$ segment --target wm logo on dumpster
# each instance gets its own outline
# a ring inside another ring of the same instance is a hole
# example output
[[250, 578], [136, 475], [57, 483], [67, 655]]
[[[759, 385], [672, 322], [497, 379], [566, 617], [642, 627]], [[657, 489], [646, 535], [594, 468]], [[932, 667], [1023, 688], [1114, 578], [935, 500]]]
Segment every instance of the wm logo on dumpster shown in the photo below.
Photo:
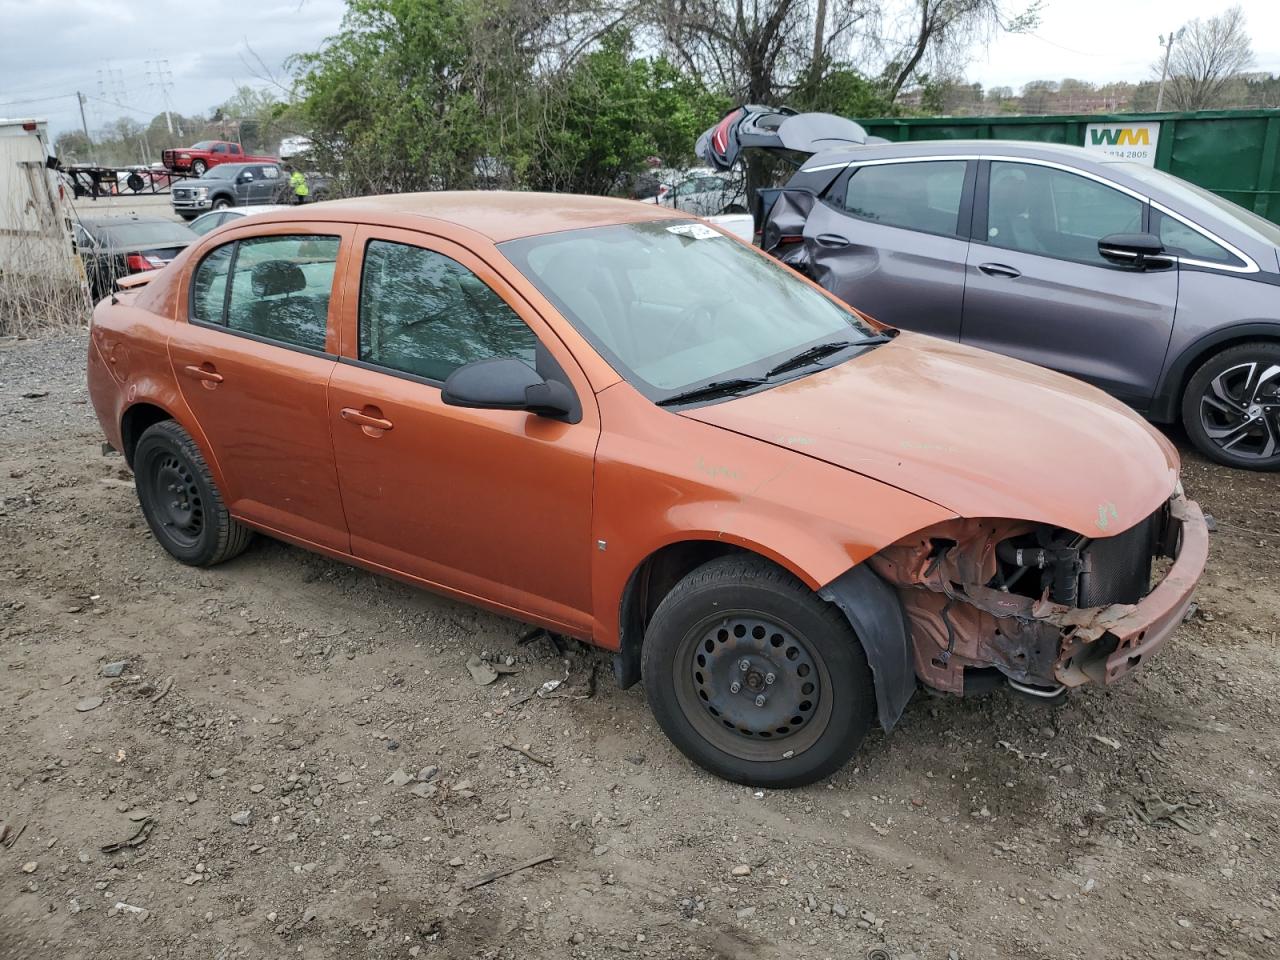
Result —
[[1145, 128], [1095, 128], [1089, 130], [1093, 146], [1150, 146], [1149, 130]]

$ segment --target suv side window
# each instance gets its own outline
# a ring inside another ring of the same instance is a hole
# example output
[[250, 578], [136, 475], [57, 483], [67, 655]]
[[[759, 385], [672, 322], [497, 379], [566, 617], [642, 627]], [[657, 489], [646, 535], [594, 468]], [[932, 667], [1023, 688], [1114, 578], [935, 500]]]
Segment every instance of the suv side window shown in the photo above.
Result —
[[458, 367], [479, 360], [498, 357], [512, 357], [534, 364], [537, 340], [533, 332], [497, 294], [469, 270], [445, 255], [416, 246], [372, 239], [365, 251], [359, 306], [359, 360], [442, 383]]
[[1241, 260], [1207, 237], [1183, 223], [1165, 214], [1161, 211], [1152, 209], [1152, 232], [1156, 233], [1163, 244], [1167, 252], [1180, 257], [1229, 266], [1245, 266]]
[[1109, 264], [1097, 251], [1097, 240], [1112, 233], [1138, 233], [1142, 231], [1144, 202], [1094, 180], [1061, 170], [1032, 164], [993, 160], [990, 164], [986, 242], [997, 247], [1056, 258], [1103, 265]]
[[202, 322], [223, 324], [229, 329], [293, 346], [319, 351], [325, 350], [328, 311], [340, 240], [337, 236], [296, 235], [249, 238], [217, 248], [200, 263], [193, 278], [192, 318]]
[[954, 236], [957, 232], [967, 161], [959, 160], [934, 161], [869, 165], [855, 168], [848, 181], [844, 203], [845, 210], [855, 217], [884, 225], [923, 232]]

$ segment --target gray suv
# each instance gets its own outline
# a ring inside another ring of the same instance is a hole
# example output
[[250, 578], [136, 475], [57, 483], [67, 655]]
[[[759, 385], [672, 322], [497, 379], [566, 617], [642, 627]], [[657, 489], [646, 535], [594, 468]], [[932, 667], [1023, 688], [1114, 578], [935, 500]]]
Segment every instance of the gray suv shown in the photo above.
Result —
[[[1280, 227], [1195, 185], [1136, 163], [1110, 160], [1076, 147], [1009, 141], [947, 141], [871, 144], [857, 139], [856, 124], [840, 119], [839, 136], [827, 137], [815, 151], [783, 143], [782, 149], [811, 154], [783, 188], [760, 191], [755, 216], [763, 247], [849, 302], [887, 323], [999, 352], [1077, 376], [1109, 392], [1159, 423], [1181, 420], [1191, 441], [1210, 458], [1229, 465], [1257, 469], [1280, 469]], [[704, 159], [720, 168], [733, 165], [742, 149], [764, 146], [793, 119], [813, 124], [814, 116], [748, 107], [746, 116], [708, 131], [699, 144]]]

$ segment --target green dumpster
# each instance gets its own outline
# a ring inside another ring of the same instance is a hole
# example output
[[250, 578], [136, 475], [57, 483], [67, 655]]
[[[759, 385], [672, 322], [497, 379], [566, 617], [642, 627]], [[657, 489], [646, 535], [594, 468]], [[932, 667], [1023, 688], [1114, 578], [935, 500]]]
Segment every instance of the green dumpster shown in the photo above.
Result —
[[869, 134], [895, 141], [950, 139], [1025, 140], [1077, 145], [1150, 165], [1202, 186], [1280, 224], [1280, 110], [1227, 110], [1180, 113], [932, 118], [887, 118], [862, 121]]

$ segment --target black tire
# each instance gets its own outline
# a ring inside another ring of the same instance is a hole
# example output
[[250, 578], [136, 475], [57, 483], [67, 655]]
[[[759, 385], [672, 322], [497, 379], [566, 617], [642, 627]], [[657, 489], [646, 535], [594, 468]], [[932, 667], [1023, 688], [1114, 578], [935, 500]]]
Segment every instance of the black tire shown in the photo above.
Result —
[[227, 209], [233, 206], [233, 202], [225, 197], [219, 197], [213, 201], [212, 210], [222, 210]]
[[1226, 349], [1209, 358], [1198, 368], [1189, 381], [1182, 400], [1182, 421], [1189, 438], [1198, 450], [1212, 460], [1231, 467], [1268, 471], [1280, 469], [1280, 344], [1268, 342], [1250, 342]]
[[192, 173], [197, 177], [201, 177], [206, 173], [208, 168], [204, 160], [197, 159], [191, 164]]
[[227, 510], [198, 447], [187, 431], [173, 420], [153, 424], [140, 437], [133, 458], [136, 490], [142, 510], [155, 539], [172, 555], [183, 563], [202, 567], [215, 565], [241, 554], [251, 542], [253, 532], [233, 519]]
[[[864, 650], [841, 611], [817, 597], [794, 576], [759, 557], [729, 556], [710, 561], [689, 574], [663, 599], [649, 624], [642, 649], [642, 672], [648, 701], [656, 720], [678, 749], [696, 764], [724, 779], [752, 786], [782, 788], [808, 785], [835, 773], [857, 751], [870, 728], [876, 711], [873, 681]], [[766, 702], [759, 706], [755, 698], [763, 694]]]

